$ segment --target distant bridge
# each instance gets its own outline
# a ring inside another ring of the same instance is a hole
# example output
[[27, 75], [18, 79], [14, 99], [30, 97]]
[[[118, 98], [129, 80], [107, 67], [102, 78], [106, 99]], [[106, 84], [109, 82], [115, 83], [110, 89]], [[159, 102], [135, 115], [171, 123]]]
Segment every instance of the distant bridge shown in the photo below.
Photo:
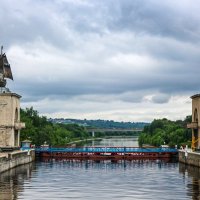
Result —
[[94, 128], [92, 129], [87, 129], [88, 132], [141, 132], [144, 130], [141, 128], [128, 129], [124, 129], [120, 128], [121, 129], [113, 128], [112, 129], [106, 128]]
[[87, 132], [92, 133], [93, 138], [95, 135], [95, 133], [101, 132], [102, 133], [112, 133], [116, 132], [121, 133], [125, 133], [130, 132], [128, 133], [135, 132], [141, 132], [144, 130], [140, 128], [128, 129], [124, 129], [120, 128], [122, 129], [112, 128], [113, 129], [105, 128], [92, 128], [94, 129], [90, 128], [92, 129], [87, 129]]

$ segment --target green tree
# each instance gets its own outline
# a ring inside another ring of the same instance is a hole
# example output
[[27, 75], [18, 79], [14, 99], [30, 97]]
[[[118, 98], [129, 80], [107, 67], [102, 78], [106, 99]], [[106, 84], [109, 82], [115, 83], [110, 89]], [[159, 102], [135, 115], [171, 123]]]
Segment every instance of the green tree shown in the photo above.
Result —
[[186, 129], [186, 124], [191, 122], [191, 116], [187, 116], [182, 122], [182, 120], [172, 121], [165, 119], [167, 118], [161, 119], [154, 119], [152, 123], [145, 127], [142, 133], [139, 137], [139, 145], [148, 144], [152, 145], [159, 146], [163, 144], [167, 144], [170, 146], [181, 145], [186, 144], [190, 145], [191, 141], [191, 130]]
[[43, 116], [41, 117], [38, 112], [33, 109], [33, 107], [30, 108], [26, 108], [25, 110], [21, 109], [21, 121], [25, 122], [26, 126], [26, 128], [21, 130], [21, 140], [30, 139], [35, 146], [39, 146], [45, 143], [46, 142], [51, 145], [56, 146], [66, 145], [68, 142], [78, 138], [85, 138], [89, 137], [88, 132], [82, 127], [76, 124], [71, 124], [67, 125], [61, 124], [54, 124], [48, 121], [46, 117]]

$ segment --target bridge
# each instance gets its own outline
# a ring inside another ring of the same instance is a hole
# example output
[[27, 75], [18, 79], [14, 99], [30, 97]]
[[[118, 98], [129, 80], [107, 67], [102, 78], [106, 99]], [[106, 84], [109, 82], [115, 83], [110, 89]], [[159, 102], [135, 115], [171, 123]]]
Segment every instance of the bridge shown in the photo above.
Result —
[[[42, 148], [35, 148], [36, 154], [37, 156], [42, 157], [56, 158], [75, 159], [127, 159], [150, 159], [169, 158], [173, 156], [178, 154], [178, 150], [174, 148], [150, 148], [128, 147], [76, 147], [58, 148], [54, 148], [44, 147]], [[21, 148], [24, 150], [28, 150], [31, 148]]]
[[168, 152], [178, 152], [178, 150], [174, 148], [148, 148], [130, 147], [94, 147], [90, 146], [92, 147], [76, 147], [58, 148], [35, 148], [35, 151], [38, 152], [63, 152], [80, 153], [105, 153], [103, 152], [112, 153], [127, 153], [144, 152], [155, 152], [159, 153]]
[[91, 129], [93, 128], [89, 129], [88, 127], [87, 131], [90, 132], [141, 132], [144, 130], [141, 128], [127, 129], [120, 129], [122, 128], [119, 129], [115, 128], [111, 129], [107, 128], [95, 128]]
[[131, 132], [129, 133], [134, 132], [141, 132], [144, 130], [141, 128], [125, 129], [119, 128], [120, 129], [116, 128], [111, 128], [113, 129], [109, 128], [89, 128], [88, 127], [87, 132], [92, 133], [93, 138], [95, 135], [95, 133], [99, 132], [102, 133], [112, 133], [116, 132], [124, 133]]

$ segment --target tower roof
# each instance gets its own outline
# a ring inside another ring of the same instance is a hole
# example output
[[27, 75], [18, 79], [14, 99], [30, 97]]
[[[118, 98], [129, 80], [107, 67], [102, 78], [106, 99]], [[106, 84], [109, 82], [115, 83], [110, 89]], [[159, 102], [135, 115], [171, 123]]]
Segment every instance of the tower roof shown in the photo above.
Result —
[[191, 99], [200, 98], [200, 94], [196, 94], [190, 97]]

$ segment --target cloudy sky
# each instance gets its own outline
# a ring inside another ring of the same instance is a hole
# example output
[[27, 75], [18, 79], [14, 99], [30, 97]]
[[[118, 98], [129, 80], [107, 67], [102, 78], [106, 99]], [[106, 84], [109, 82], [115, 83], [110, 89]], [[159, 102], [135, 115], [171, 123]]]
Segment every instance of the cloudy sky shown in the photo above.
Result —
[[118, 121], [144, 121], [149, 122], [156, 118], [182, 119], [187, 115], [191, 114], [191, 103], [190, 96], [200, 91], [200, 2], [195, 0], [66, 0], [1, 0], [0, 13], [0, 44], [3, 44], [13, 71], [14, 82], [8, 80], [8, 86], [12, 91], [22, 95], [21, 104], [23, 108], [33, 106], [40, 114], [50, 117], [57, 117], [86, 119], [112, 119]]

